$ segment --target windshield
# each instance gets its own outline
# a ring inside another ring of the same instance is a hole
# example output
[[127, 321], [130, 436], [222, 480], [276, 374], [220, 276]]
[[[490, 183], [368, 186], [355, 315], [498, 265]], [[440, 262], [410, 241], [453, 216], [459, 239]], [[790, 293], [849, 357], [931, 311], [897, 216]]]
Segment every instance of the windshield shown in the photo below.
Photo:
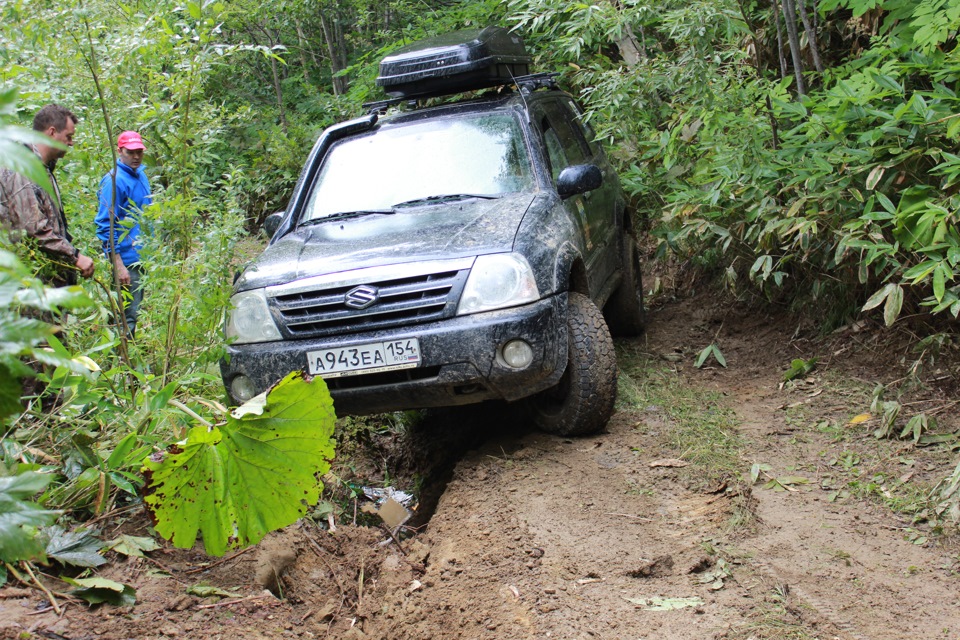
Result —
[[312, 220], [343, 213], [391, 209], [396, 205], [452, 194], [471, 194], [481, 196], [496, 196], [528, 189], [533, 185], [532, 171], [519, 124], [511, 114], [500, 113], [436, 119], [381, 129], [366, 135], [346, 139], [334, 145], [327, 154], [315, 184], [302, 221]]

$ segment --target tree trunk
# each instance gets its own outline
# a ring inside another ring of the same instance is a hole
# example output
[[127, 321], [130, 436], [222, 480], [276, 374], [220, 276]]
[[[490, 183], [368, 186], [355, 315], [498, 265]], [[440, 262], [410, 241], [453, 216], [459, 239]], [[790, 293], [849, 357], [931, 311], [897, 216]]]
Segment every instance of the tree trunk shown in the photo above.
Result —
[[632, 32], [628, 32], [623, 34], [615, 43], [619, 51], [622, 58], [628, 67], [635, 67], [644, 57], [641, 46]]
[[[759, 39], [755, 27], [748, 18], [748, 13], [743, 3], [745, 0], [739, 0], [738, 5], [745, 23], [750, 31], [754, 46], [754, 54], [755, 68], [758, 78], [762, 81], [764, 78], [763, 69], [761, 60]], [[774, 151], [779, 149], [779, 141], [778, 126], [774, 115], [769, 93], [764, 97], [766, 98], [767, 114], [770, 122], [772, 135], [772, 143]]]
[[283, 101], [282, 88], [276, 58], [272, 57], [270, 59], [274, 85], [278, 107], [281, 125], [284, 134], [288, 134], [288, 128]]
[[295, 23], [300, 51], [300, 57], [304, 81], [308, 86], [310, 83], [310, 67], [307, 55], [308, 49], [308, 41], [304, 33], [301, 20], [297, 18]]
[[822, 74], [824, 70], [819, 53], [815, 27], [812, 25], [803, 0], [796, 0], [801, 20], [808, 39], [808, 44], [814, 65], [818, 73]]
[[798, 95], [806, 95], [806, 88], [803, 76], [803, 66], [796, 19], [797, 15], [796, 7], [793, 0], [783, 0], [782, 4], [784, 17], [794, 68], [794, 74], [797, 81], [797, 89]]
[[777, 54], [780, 70], [780, 79], [786, 78], [788, 74], [786, 60], [783, 54], [784, 47], [780, 16], [781, 11], [778, 0], [772, 0], [773, 10], [772, 18], [776, 25], [777, 37]]
[[[631, 27], [628, 23], [624, 22], [621, 25], [621, 32], [619, 37], [614, 40], [614, 43], [617, 47], [622, 58], [628, 67], [634, 67], [642, 60], [646, 58], [646, 56], [642, 46], [638, 41]], [[623, 6], [620, 0], [611, 0], [612, 5], [619, 11], [623, 11]]]
[[341, 61], [346, 57], [342, 52], [343, 48], [342, 35], [338, 38], [339, 30], [336, 24], [331, 25], [329, 20], [321, 9], [319, 17], [330, 57], [330, 62], [333, 91], [335, 95], [343, 95], [347, 89], [347, 79], [336, 75], [346, 67]]

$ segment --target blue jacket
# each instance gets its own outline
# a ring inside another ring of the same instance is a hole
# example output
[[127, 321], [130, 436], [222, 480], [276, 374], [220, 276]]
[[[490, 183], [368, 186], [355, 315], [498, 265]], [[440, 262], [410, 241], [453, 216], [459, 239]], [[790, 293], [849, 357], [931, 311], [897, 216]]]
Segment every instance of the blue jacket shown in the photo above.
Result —
[[105, 175], [101, 181], [99, 192], [99, 209], [96, 217], [97, 235], [103, 244], [105, 254], [110, 258], [110, 208], [113, 200], [111, 192], [112, 181], [110, 175], [116, 175], [116, 214], [114, 224], [114, 240], [115, 248], [125, 266], [139, 262], [138, 240], [140, 233], [140, 212], [152, 202], [149, 182], [141, 166], [135, 171], [118, 160], [116, 169]]

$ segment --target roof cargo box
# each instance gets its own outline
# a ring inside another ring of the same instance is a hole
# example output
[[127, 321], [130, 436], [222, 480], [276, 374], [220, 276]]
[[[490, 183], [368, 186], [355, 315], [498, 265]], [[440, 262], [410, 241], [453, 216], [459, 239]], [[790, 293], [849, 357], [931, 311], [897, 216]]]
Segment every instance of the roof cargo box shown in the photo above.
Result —
[[467, 30], [454, 32], [412, 44], [382, 59], [376, 84], [383, 87], [388, 95], [399, 98], [408, 98], [444, 95], [509, 83], [513, 77], [529, 74], [530, 57], [527, 53], [522, 38], [501, 27], [487, 27], [481, 30]]

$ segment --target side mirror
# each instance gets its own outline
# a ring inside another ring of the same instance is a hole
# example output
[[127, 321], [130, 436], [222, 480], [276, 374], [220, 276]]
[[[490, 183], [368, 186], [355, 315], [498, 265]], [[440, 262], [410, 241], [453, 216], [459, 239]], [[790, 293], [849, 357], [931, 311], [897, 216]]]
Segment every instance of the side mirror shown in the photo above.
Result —
[[557, 191], [560, 197], [564, 199], [596, 189], [602, 185], [603, 177], [599, 168], [595, 165], [586, 164], [584, 165], [574, 165], [566, 168], [561, 172], [557, 182]]
[[285, 212], [280, 211], [271, 214], [264, 220], [263, 227], [264, 231], [268, 239], [272, 238], [279, 227]]

